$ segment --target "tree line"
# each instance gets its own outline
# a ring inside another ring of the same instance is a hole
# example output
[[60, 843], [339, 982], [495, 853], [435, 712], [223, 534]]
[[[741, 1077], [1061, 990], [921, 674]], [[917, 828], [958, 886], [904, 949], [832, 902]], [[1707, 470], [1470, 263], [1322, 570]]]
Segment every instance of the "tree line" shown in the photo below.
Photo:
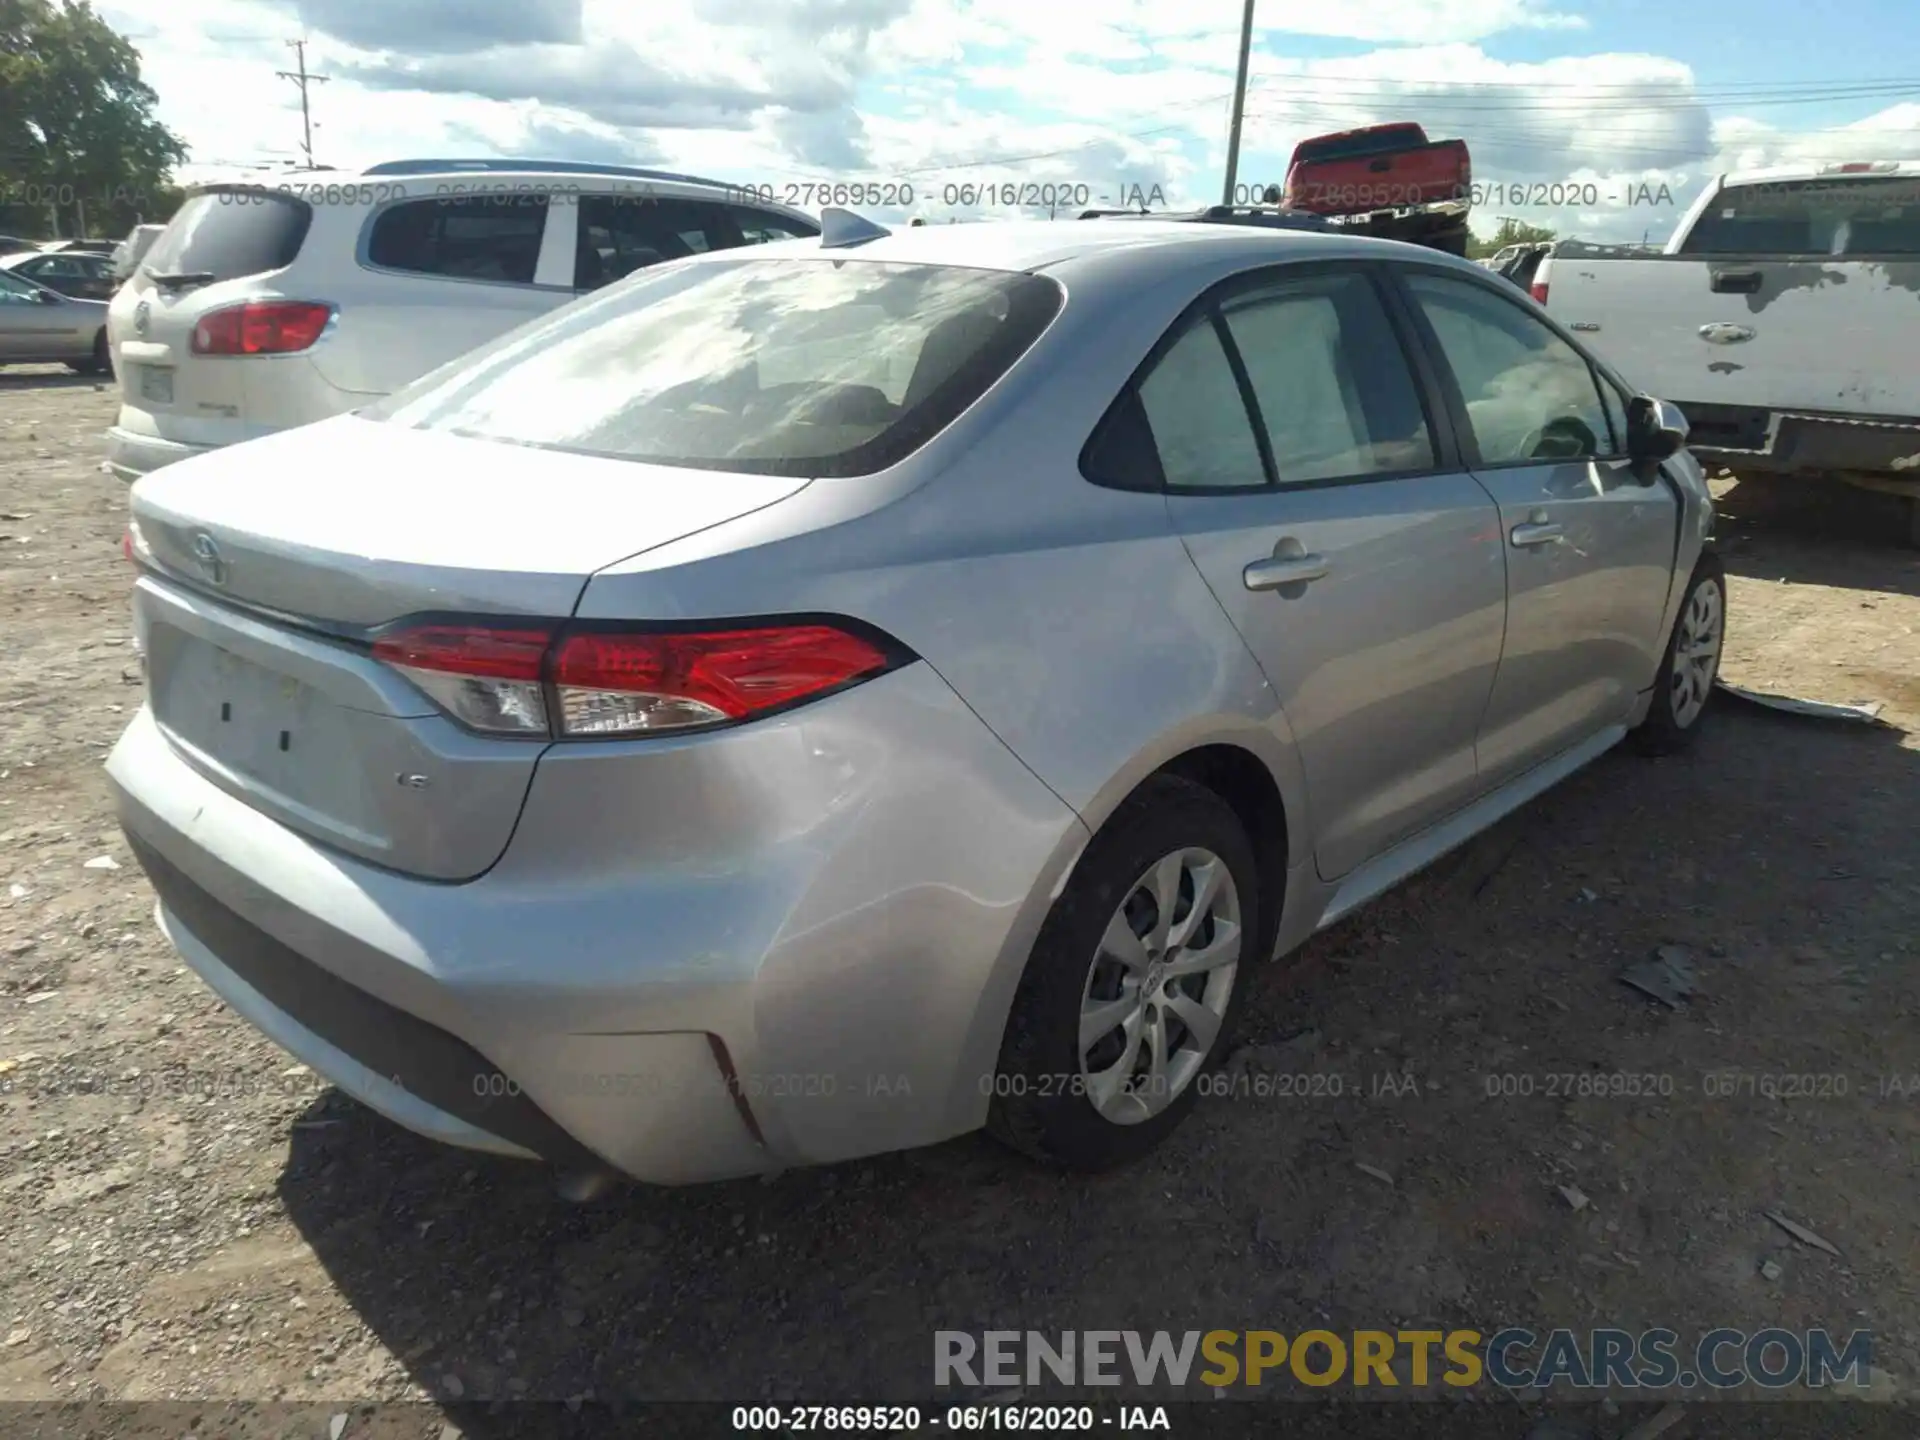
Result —
[[171, 175], [189, 154], [182, 140], [154, 117], [157, 93], [141, 79], [138, 50], [96, 14], [89, 0], [0, 0], [0, 233], [38, 238], [119, 236], [139, 223], [167, 220], [183, 198]]

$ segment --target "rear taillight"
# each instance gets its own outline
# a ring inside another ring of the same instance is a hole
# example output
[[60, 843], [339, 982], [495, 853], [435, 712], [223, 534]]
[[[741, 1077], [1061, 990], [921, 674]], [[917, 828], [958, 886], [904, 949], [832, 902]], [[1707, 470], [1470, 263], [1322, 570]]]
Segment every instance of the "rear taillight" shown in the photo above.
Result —
[[321, 336], [334, 311], [330, 305], [300, 301], [253, 301], [208, 312], [195, 324], [191, 347], [194, 354], [232, 356], [293, 353], [307, 349]]
[[1548, 302], [1549, 283], [1544, 280], [1535, 280], [1530, 287], [1529, 292], [1532, 299], [1543, 306]]
[[130, 528], [123, 533], [122, 548], [123, 558], [129, 563], [136, 563], [132, 530]]
[[486, 733], [548, 738], [616, 737], [658, 733], [740, 722], [818, 696], [891, 668], [905, 656], [896, 647], [829, 623], [810, 623], [720, 630], [674, 631], [428, 624], [404, 627], [375, 641], [373, 655], [406, 675], [459, 723]]

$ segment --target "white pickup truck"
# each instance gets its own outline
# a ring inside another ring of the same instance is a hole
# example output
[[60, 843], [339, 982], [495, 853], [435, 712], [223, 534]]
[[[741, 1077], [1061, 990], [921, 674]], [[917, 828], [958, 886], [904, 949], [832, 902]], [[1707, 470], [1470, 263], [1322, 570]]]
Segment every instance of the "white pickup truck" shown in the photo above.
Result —
[[1692, 426], [1689, 446], [1703, 462], [1741, 473], [1818, 473], [1910, 497], [1910, 541], [1920, 546], [1920, 163], [1863, 162], [1724, 175], [1706, 187], [1662, 251], [1562, 241], [1535, 274], [1530, 292], [1552, 317], [1583, 336], [1637, 386], [1678, 404]]

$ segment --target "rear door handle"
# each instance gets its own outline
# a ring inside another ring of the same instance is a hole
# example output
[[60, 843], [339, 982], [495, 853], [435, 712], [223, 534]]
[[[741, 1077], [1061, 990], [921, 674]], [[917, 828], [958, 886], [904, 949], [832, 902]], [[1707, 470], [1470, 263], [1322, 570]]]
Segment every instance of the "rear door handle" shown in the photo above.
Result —
[[1551, 522], [1533, 522], [1515, 525], [1510, 533], [1511, 544], [1523, 548], [1555, 543], [1565, 538], [1561, 524]]
[[1286, 556], [1277, 556], [1253, 562], [1247, 565], [1243, 573], [1244, 586], [1250, 591], [1258, 592], [1275, 590], [1294, 585], [1301, 586], [1327, 576], [1330, 567], [1323, 556], [1311, 552]]
[[1726, 294], [1755, 294], [1761, 289], [1762, 275], [1758, 269], [1750, 270], [1724, 270], [1711, 272], [1710, 288], [1713, 293]]

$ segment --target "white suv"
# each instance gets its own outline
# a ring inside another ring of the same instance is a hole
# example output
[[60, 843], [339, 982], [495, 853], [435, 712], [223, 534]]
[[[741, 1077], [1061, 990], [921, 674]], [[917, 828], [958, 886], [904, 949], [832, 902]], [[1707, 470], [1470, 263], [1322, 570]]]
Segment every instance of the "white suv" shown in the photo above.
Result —
[[123, 399], [117, 423], [107, 432], [109, 465], [126, 480], [187, 456], [356, 409], [537, 315], [648, 264], [703, 251], [819, 234], [814, 218], [718, 182], [648, 170], [549, 162], [420, 160], [381, 164], [359, 173], [303, 172], [263, 184], [227, 183], [196, 187], [110, 305], [107, 331]]

